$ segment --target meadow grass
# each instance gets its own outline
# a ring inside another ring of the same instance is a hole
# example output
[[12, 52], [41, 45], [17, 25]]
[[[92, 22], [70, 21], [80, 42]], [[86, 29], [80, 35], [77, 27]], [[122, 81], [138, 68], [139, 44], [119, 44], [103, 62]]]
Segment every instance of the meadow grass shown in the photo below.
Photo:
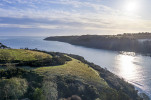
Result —
[[0, 49], [0, 60], [15, 60], [26, 61], [30, 61], [43, 59], [48, 58], [52, 58], [52, 56], [48, 54], [41, 52], [28, 50], [20, 49]]
[[81, 79], [85, 82], [89, 83], [90, 84], [101, 85], [107, 87], [108, 87], [108, 85], [104, 79], [100, 77], [97, 71], [96, 71], [92, 68], [86, 64], [85, 64], [78, 60], [72, 58], [72, 61], [69, 61], [65, 63], [67, 64], [57, 66], [45, 67], [41, 67], [33, 70], [40, 74], [46, 76], [44, 77], [55, 76], [59, 75], [66, 76], [71, 76], [75, 77], [79, 79]]
[[[92, 68], [88, 65], [83, 63], [80, 61], [70, 57], [72, 60], [67, 62], [63, 65], [53, 66], [44, 67], [42, 66], [37, 68], [31, 69], [29, 69], [35, 71], [35, 72], [45, 76], [45, 77], [58, 76], [62, 75], [63, 76], [72, 76], [77, 78], [78, 79], [82, 80], [87, 83], [91, 84], [100, 85], [108, 87], [108, 85], [104, 79], [100, 77], [100, 76], [97, 71]], [[0, 49], [0, 60], [7, 60], [2, 57], [4, 56], [8, 56], [7, 59], [9, 60], [14, 59], [12, 60], [28, 61], [32, 61], [42, 59], [48, 58], [52, 58], [52, 56], [48, 54], [41, 52], [28, 50], [20, 49]]]

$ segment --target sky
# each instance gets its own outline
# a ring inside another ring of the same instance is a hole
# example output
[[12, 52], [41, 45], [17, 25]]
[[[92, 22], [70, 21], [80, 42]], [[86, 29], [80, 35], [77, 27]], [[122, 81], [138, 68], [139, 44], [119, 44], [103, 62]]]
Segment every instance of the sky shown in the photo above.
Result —
[[0, 36], [47, 36], [70, 35], [81, 35], [85, 34], [100, 35], [108, 34], [109, 35], [126, 33], [147, 32], [151, 32], [151, 8], [150, 3], [151, 5], [151, 0], [0, 0]]

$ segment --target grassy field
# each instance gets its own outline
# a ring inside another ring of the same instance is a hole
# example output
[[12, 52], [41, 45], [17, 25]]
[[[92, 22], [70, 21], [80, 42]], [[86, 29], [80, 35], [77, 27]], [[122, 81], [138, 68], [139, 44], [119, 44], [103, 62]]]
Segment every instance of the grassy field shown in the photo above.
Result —
[[107, 87], [108, 87], [108, 85], [104, 80], [104, 79], [99, 76], [98, 72], [93, 69], [86, 64], [85, 64], [78, 60], [72, 58], [72, 61], [66, 62], [66, 64], [58, 66], [45, 67], [41, 67], [33, 70], [41, 74], [47, 76], [45, 77], [54, 76], [60, 75], [65, 76], [72, 76], [78, 78], [76, 79], [80, 79], [90, 84], [101, 85]]
[[[65, 63], [64, 65], [52, 66], [45, 67], [41, 66], [33, 70], [47, 77], [52, 76], [56, 76], [58, 75], [69, 76], [67, 75], [75, 77], [78, 79], [82, 80], [87, 83], [98, 85], [108, 86], [104, 79], [100, 77], [97, 71], [96, 71], [92, 68], [86, 64], [85, 64], [80, 61], [70, 57], [72, 60]], [[48, 54], [41, 52], [28, 50], [18, 49], [0, 49], [0, 60], [12, 60], [27, 61], [31, 61], [43, 59], [48, 58], [52, 58], [52, 56]]]
[[28, 61], [39, 60], [47, 58], [52, 58], [52, 56], [48, 54], [40, 52], [28, 50], [20, 49], [0, 49], [0, 60], [15, 60], [24, 61]]

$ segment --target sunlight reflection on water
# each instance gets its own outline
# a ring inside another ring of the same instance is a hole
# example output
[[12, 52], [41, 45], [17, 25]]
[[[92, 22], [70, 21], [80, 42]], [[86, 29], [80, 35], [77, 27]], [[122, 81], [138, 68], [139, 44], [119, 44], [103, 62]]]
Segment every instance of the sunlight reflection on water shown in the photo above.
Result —
[[140, 56], [138, 57], [134, 55], [133, 56], [131, 55], [120, 54], [116, 56], [116, 61], [115, 59], [116, 63], [117, 67], [116, 66], [117, 74], [117, 75], [122, 77], [129, 82], [133, 84], [136, 84], [134, 85], [138, 87], [136, 88], [142, 88], [146, 90], [148, 90], [146, 86], [143, 84], [147, 84], [142, 80], [144, 80], [145, 76], [144, 78], [145, 74], [144, 76], [142, 72], [143, 71], [143, 67], [141, 62], [143, 62], [141, 57]]
[[119, 73], [120, 75], [128, 79], [133, 76], [134, 78], [136, 75], [136, 67], [133, 63], [134, 61], [134, 57], [133, 56], [125, 55], [118, 55], [117, 58], [117, 60], [120, 66]]
[[[118, 64], [117, 68], [118, 66], [117, 70], [118, 68], [118, 73], [116, 73], [120, 76], [124, 77], [126, 80], [133, 81], [133, 79], [137, 77], [143, 77], [141, 76], [140, 76], [140, 72], [138, 71], [140, 71], [142, 67], [138, 64], [140, 64], [141, 61], [142, 63], [141, 57], [137, 58], [136, 56], [126, 55], [120, 54], [116, 56], [116, 61], [115, 59], [117, 66]], [[120, 69], [119, 67], [120, 65]]]

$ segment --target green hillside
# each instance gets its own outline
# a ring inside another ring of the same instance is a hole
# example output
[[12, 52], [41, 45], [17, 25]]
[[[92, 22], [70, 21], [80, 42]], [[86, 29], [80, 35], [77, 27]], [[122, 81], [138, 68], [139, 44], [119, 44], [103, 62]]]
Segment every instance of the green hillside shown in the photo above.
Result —
[[72, 61], [70, 61], [63, 65], [57, 66], [48, 67], [44, 67], [38, 68], [33, 71], [35, 71], [41, 74], [46, 76], [47, 78], [49, 75], [53, 76], [60, 75], [67, 76], [69, 75], [75, 77], [84, 81], [91, 84], [96, 85], [103, 85], [104, 87], [108, 87], [107, 83], [99, 76], [99, 73], [88, 65], [83, 63], [80, 61], [72, 58]]
[[[0, 94], [1, 100], [19, 100], [27, 98], [30, 100], [65, 100], [63, 99], [71, 100], [71, 98], [80, 98], [78, 100], [134, 100], [142, 100], [137, 94], [133, 86], [122, 80], [116, 77], [111, 73], [109, 71], [105, 71], [99, 67], [90, 64], [83, 59], [78, 56], [69, 55], [60, 53], [40, 51], [36, 50], [13, 49], [0, 49], [0, 62], [2, 66], [0, 70]], [[24, 66], [30, 67], [28, 71]], [[11, 64], [8, 68], [7, 63]], [[12, 63], [13, 67], [10, 67]]]
[[48, 54], [41, 52], [34, 51], [21, 49], [0, 49], [0, 60], [6, 60], [8, 61], [12, 60], [27, 61], [31, 61], [43, 59], [50, 58], [52, 58], [52, 56]]

